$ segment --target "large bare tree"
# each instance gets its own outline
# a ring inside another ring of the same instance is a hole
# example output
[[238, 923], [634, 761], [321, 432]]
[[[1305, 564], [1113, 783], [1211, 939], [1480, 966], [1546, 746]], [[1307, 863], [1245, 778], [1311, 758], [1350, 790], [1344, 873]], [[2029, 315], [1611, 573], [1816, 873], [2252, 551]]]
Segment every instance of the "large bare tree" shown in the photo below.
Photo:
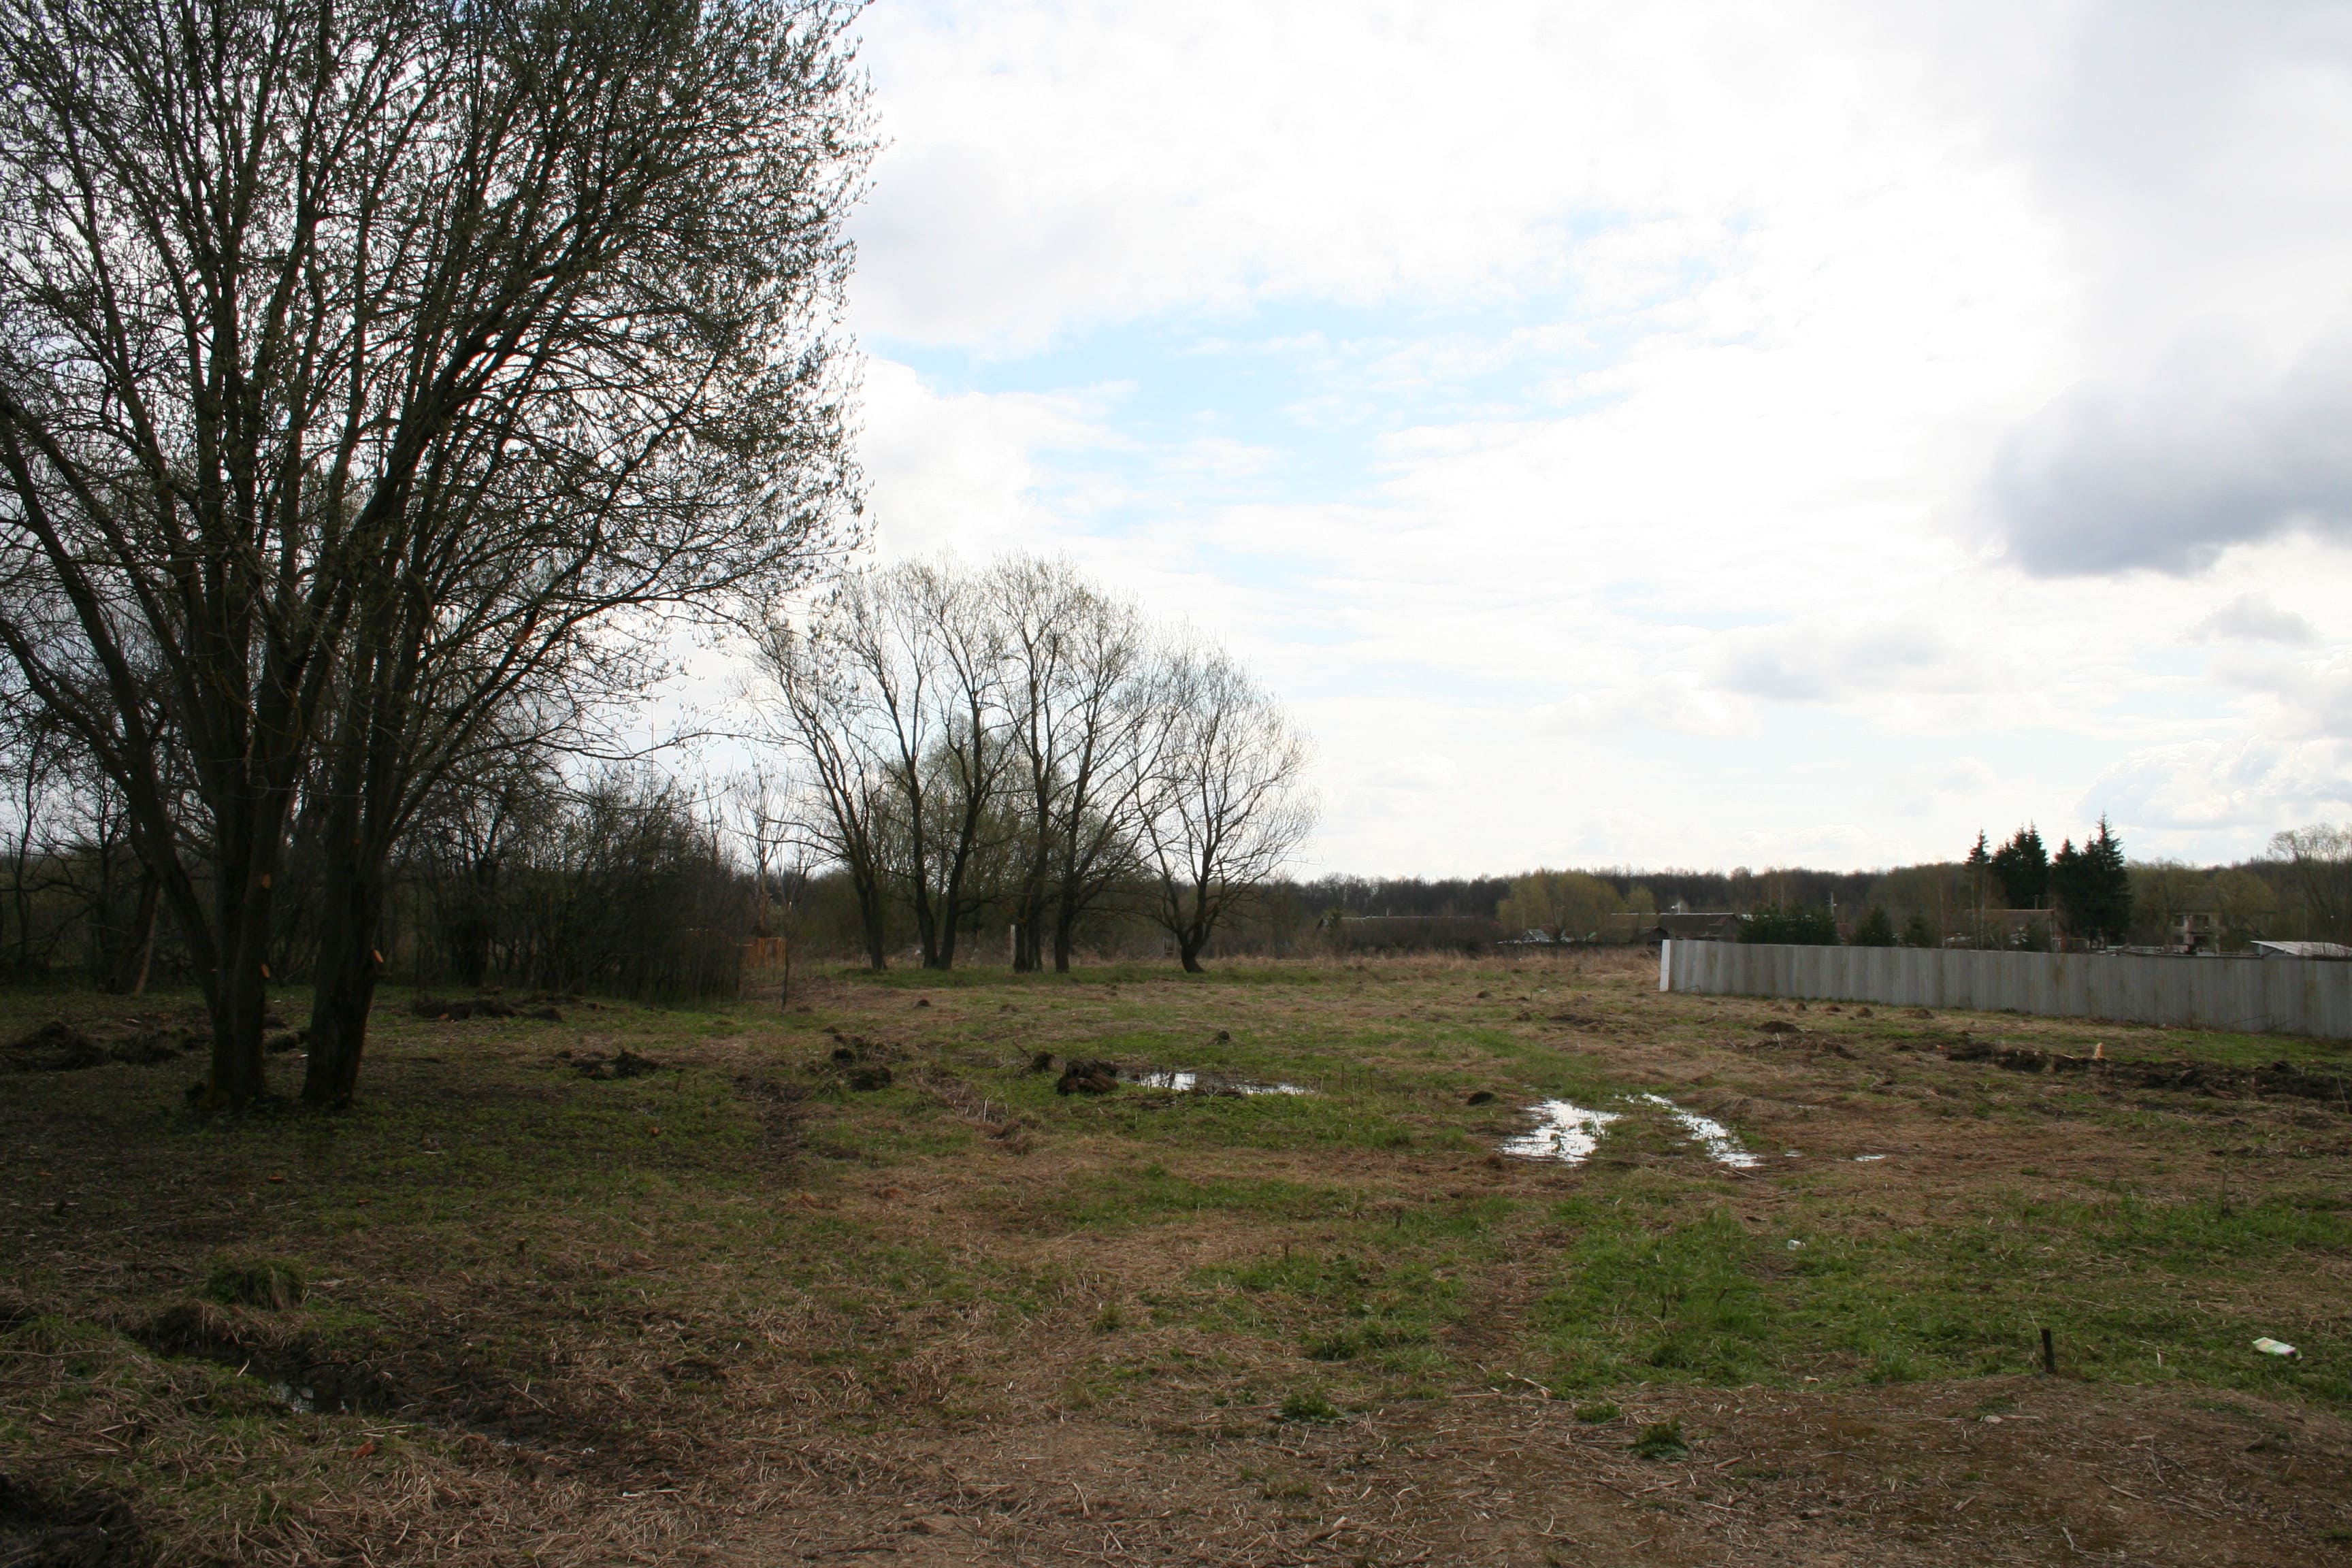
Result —
[[856, 902], [867, 964], [877, 973], [887, 967], [893, 802], [887, 747], [877, 747], [866, 682], [837, 636], [814, 636], [781, 620], [767, 628], [759, 644], [759, 668], [782, 712], [768, 739], [796, 749], [803, 764], [802, 805], [795, 816], [799, 839], [847, 875]]
[[[295, 797], [308, 776], [325, 789], [323, 924], [307, 1097], [338, 1102], [352, 1093], [373, 986], [386, 857], [421, 801], [519, 709], [560, 730], [599, 698], [639, 686], [667, 616], [774, 594], [822, 555], [856, 500], [831, 328], [849, 255], [840, 229], [868, 140], [837, 0], [0, 0], [0, 637], [27, 681], [123, 790], [133, 851], [153, 868], [205, 986], [214, 1025], [213, 1095], [237, 1103], [260, 1090], [271, 906]], [[166, 736], [184, 745], [194, 816], [173, 814]]]
[[1175, 942], [1182, 968], [1194, 973], [1217, 928], [1240, 902], [1276, 873], [1314, 826], [1317, 806], [1306, 785], [1308, 743], [1249, 673], [1221, 651], [1193, 649], [1177, 654], [1162, 677], [1161, 718], [1145, 776], [1141, 834], [1154, 891], [1150, 912]]
[[1014, 895], [1014, 969], [1042, 968], [1049, 938], [1055, 970], [1068, 971], [1076, 925], [1090, 909], [1136, 869], [1137, 808], [1146, 742], [1152, 732], [1154, 647], [1137, 611], [1087, 583], [1066, 562], [1012, 555], [988, 573], [984, 585], [1002, 630], [1007, 670], [1003, 680], [1022, 826]]
[[1003, 634], [992, 606], [977, 584], [947, 562], [916, 561], [846, 574], [803, 628], [778, 623], [762, 642], [765, 669], [782, 699], [782, 739], [798, 750], [814, 791], [809, 816], [812, 833], [852, 876], [865, 917], [869, 963], [883, 967], [885, 900], [895, 893], [911, 912], [924, 968], [952, 968], [961, 931], [984, 900], [979, 877], [1002, 846], [1003, 787], [1013, 752], [1004, 731]]

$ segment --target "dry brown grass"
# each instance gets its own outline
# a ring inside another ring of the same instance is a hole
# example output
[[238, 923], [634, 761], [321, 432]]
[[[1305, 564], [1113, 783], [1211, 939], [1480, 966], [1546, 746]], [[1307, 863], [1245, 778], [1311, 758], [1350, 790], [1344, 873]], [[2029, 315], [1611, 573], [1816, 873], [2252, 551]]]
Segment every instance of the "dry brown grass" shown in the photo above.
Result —
[[[2320, 1231], [2201, 1270], [2172, 1232], [2113, 1230], [2116, 1205], [2290, 1208], [2352, 1176], [2352, 1117], [2311, 1102], [2124, 1089], [1946, 1059], [1932, 1045], [1960, 1031], [2112, 1051], [2332, 1055], [2311, 1044], [2139, 1036], [2014, 1017], [1913, 1020], [1658, 994], [1641, 963], [1434, 961], [1232, 972], [1205, 985], [1156, 973], [827, 982], [793, 1014], [594, 1012], [567, 1024], [384, 1021], [360, 1114], [201, 1125], [176, 1110], [171, 1068], [112, 1068], [9, 1080], [1, 1110], [13, 1295], [0, 1301], [0, 1468], [59, 1519], [97, 1490], [127, 1501], [141, 1531], [131, 1560], [490, 1563], [891, 1562], [1505, 1563], [2311, 1563], [2352, 1555], [2352, 1437], [2339, 1415], [2347, 1256]], [[2020, 1222], [2050, 1237], [2034, 1297], [2061, 1314], [2063, 1376], [1937, 1364], [1875, 1384], [1867, 1324], [1956, 1283], [1927, 1239]], [[1627, 1361], [1650, 1329], [1612, 1318], [1561, 1335], [1559, 1293], [1627, 1216], [1638, 1237], [1744, 1237], [1753, 1250], [1707, 1262], [1761, 1292], [1774, 1321], [1718, 1334], [1732, 1359], [1683, 1365]], [[1581, 1170], [1489, 1158], [1528, 1095], [1654, 1089], [1728, 1122], [1767, 1162], [1750, 1175], [1707, 1165], [1662, 1126], [1628, 1121]], [[1310, 1100], [1205, 1105], [1143, 1093], [1059, 1100], [1027, 1063], [1040, 1050], [1281, 1077], [1321, 1090]], [[228, 1252], [295, 1259], [313, 1289], [287, 1310], [202, 1303], [205, 1271]], [[668, 1069], [625, 1084], [582, 1080], [555, 1054], [630, 1048]], [[1337, 1329], [1388, 1318], [1423, 1336], [1396, 1352], [1307, 1353]], [[847, 1093], [824, 1064], [838, 1035], [898, 1076], [885, 1094]], [[1374, 1315], [1281, 1273], [1294, 1258], [1361, 1268]], [[2309, 1360], [2291, 1370], [2252, 1363], [2243, 1322], [2300, 1325]], [[1854, 1259], [1853, 1279], [1793, 1272], [1778, 1239], [1797, 1229]], [[1691, 1445], [1680, 1460], [1635, 1458], [1633, 1433], [1675, 1419]], [[299, 1375], [354, 1407], [295, 1413], [272, 1384]], [[102, 1023], [102, 1001], [40, 1006]], [[1312, 1394], [1336, 1419], [1281, 1418]], [[2023, 1194], [2049, 1216], [2002, 1221]]]

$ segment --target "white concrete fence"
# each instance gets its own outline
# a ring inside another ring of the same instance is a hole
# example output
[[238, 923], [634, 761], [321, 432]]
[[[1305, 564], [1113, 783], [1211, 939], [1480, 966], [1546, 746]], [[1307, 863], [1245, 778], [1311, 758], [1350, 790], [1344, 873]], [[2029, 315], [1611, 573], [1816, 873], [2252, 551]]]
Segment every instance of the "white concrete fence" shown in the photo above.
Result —
[[2352, 1038], [2352, 962], [1763, 944], [1675, 940], [1661, 946], [1660, 990], [1687, 993], [1818, 999], [1976, 1011], [2007, 1011], [2235, 1031]]

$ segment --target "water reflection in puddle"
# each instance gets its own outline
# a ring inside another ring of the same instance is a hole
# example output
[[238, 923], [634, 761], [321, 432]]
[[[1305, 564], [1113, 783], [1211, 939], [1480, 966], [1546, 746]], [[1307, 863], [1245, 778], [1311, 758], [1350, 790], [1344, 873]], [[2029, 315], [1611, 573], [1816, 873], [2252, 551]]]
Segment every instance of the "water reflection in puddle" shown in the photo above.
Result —
[[1180, 1093], [1250, 1096], [1267, 1094], [1304, 1095], [1312, 1092], [1305, 1087], [1283, 1082], [1261, 1082], [1230, 1078], [1220, 1074], [1186, 1069], [1139, 1068], [1120, 1072], [1121, 1081], [1139, 1087], [1161, 1089]]
[[1659, 1094], [1646, 1094], [1637, 1097], [1641, 1101], [1664, 1109], [1706, 1152], [1709, 1159], [1734, 1168], [1752, 1168], [1759, 1163], [1758, 1156], [1746, 1151], [1730, 1130], [1712, 1119], [1684, 1109]]
[[1549, 1100], [1528, 1108], [1528, 1113], [1538, 1119], [1536, 1128], [1502, 1143], [1500, 1152], [1524, 1158], [1557, 1160], [1571, 1165], [1581, 1163], [1593, 1153], [1607, 1125], [1621, 1117], [1616, 1113], [1584, 1109], [1566, 1100]]

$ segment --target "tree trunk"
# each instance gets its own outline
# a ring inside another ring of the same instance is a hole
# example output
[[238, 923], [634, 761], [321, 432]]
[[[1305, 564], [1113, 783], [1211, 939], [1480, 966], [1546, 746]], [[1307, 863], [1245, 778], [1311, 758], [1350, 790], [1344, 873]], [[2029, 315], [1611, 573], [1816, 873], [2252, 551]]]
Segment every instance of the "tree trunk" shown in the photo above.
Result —
[[1179, 935], [1180, 958], [1182, 969], [1189, 973], [1205, 973], [1199, 956], [1205, 946], [1205, 933], [1189, 931]]
[[383, 905], [383, 857], [362, 841], [356, 809], [340, 808], [331, 814], [323, 868], [319, 969], [308, 1044], [308, 1063], [301, 1098], [308, 1103], [338, 1109], [353, 1100], [363, 1052], [367, 1023], [381, 969], [376, 954]]
[[1066, 879], [1055, 904], [1053, 943], [1054, 966], [1056, 973], [1067, 973], [1071, 967], [1075, 944], [1075, 928], [1085, 910], [1087, 900], [1077, 895], [1074, 880]]
[[478, 989], [485, 984], [489, 973], [499, 862], [496, 855], [486, 853], [467, 868], [460, 915], [451, 934], [452, 956], [457, 975], [463, 984]]
[[964, 917], [963, 902], [961, 896], [961, 869], [959, 866], [943, 892], [937, 910], [927, 929], [929, 937], [923, 968], [942, 971], [952, 970], [960, 928]]
[[135, 997], [143, 994], [151, 963], [161, 900], [161, 879], [142, 861], [140, 887], [131, 930], [134, 940], [121, 955], [121, 963], [112, 988]]
[[207, 1001], [214, 1036], [207, 1100], [215, 1108], [243, 1109], [265, 1091], [264, 1026], [269, 978], [266, 971], [270, 901], [268, 888], [255, 886], [238, 907], [232, 892], [223, 891], [220, 928], [226, 939], [221, 964]]
[[[197, 957], [214, 1031], [211, 1069], [205, 1100], [209, 1109], [242, 1110], [266, 1089], [263, 1023], [270, 981], [268, 961], [273, 928], [274, 882], [292, 793], [265, 784], [236, 791], [217, 822], [212, 952]], [[181, 875], [170, 886], [173, 901], [201, 911], [194, 888]]]
[[929, 969], [942, 967], [939, 961], [938, 920], [919, 872], [914, 880], [912, 905], [916, 922], [920, 968]]
[[[331, 949], [322, 949], [308, 1044], [309, 1058], [301, 1097], [308, 1103], [336, 1108], [348, 1106], [354, 1097], [364, 1048], [366, 1026], [380, 971], [372, 943], [339, 942]], [[355, 927], [371, 910], [364, 907], [352, 909], [346, 917]], [[371, 907], [380, 900], [363, 892], [354, 902]]]
[[1017, 907], [1015, 912], [1013, 967], [1018, 973], [1036, 972], [1043, 968], [1046, 901], [1044, 887], [1033, 884]]
[[877, 879], [871, 876], [857, 876], [853, 868], [853, 873], [870, 972], [884, 973], [887, 966], [887, 913]]

